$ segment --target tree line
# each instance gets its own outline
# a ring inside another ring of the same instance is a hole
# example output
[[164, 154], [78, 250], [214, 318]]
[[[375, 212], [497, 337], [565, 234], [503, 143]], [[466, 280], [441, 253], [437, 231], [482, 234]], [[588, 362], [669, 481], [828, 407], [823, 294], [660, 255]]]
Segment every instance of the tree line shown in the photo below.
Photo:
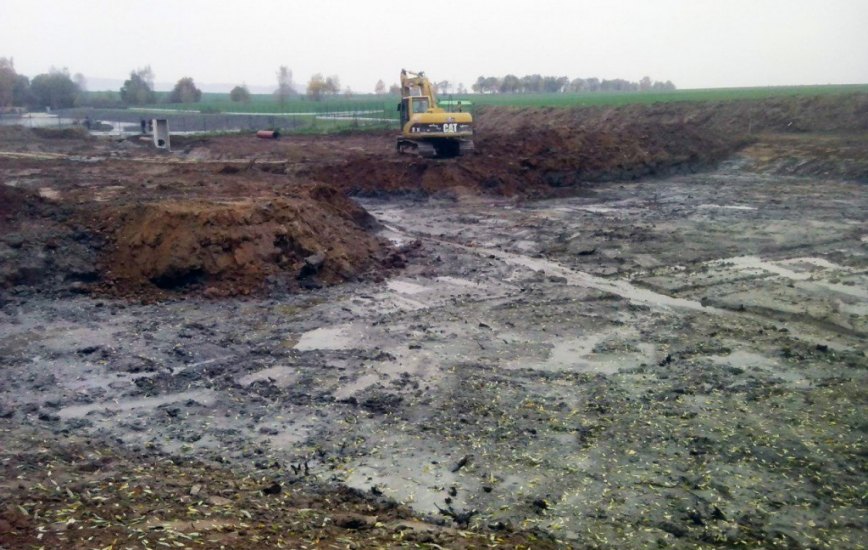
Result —
[[[0, 57], [0, 110], [10, 107], [45, 108], [57, 109], [78, 106], [114, 107], [152, 105], [160, 100], [154, 89], [154, 73], [150, 66], [132, 70], [117, 93], [107, 92], [84, 94], [86, 90], [86, 78], [80, 73], [71, 76], [68, 69], [51, 68], [49, 72], [35, 76], [32, 80], [25, 75], [18, 74], [11, 58]], [[330, 95], [342, 93], [348, 97], [353, 91], [348, 87], [342, 89], [338, 75], [324, 76], [317, 72], [309, 80], [306, 89], [306, 97], [318, 101]], [[178, 104], [192, 104], [201, 101], [202, 92], [196, 85], [192, 77], [186, 76], [179, 79], [172, 90], [161, 98], [163, 103]], [[277, 72], [277, 87], [273, 93], [276, 100], [282, 105], [290, 98], [300, 96], [293, 79], [292, 71], [286, 66], [280, 66]], [[236, 102], [249, 102], [251, 94], [245, 83], [234, 87], [229, 93], [229, 98]]]
[[577, 78], [571, 79], [565, 76], [545, 76], [536, 74], [519, 77], [510, 73], [502, 77], [486, 76], [479, 76], [471, 88], [475, 93], [555, 93], [578, 92], [625, 92], [670, 91], [675, 90], [676, 86], [670, 81], [654, 81], [648, 76], [643, 77], [638, 83], [622, 79]]
[[[18, 74], [14, 67], [14, 61], [10, 58], [0, 57], [0, 109], [11, 107], [44, 108], [58, 109], [91, 104], [110, 103], [112, 107], [117, 101], [95, 97], [85, 97], [86, 79], [80, 72], [72, 76], [67, 68], [51, 68], [48, 72], [37, 75], [31, 79], [25, 75]], [[125, 80], [119, 91], [120, 102], [125, 105], [144, 105], [157, 103], [157, 96], [153, 89], [153, 70], [149, 66], [131, 71], [129, 79]], [[195, 103], [201, 100], [202, 93], [191, 77], [181, 77], [163, 100], [167, 103]]]
[[79, 73], [71, 76], [67, 69], [59, 69], [53, 68], [47, 73], [36, 75], [32, 80], [26, 76], [18, 74], [15, 70], [12, 58], [0, 57], [0, 108], [13, 106], [24, 107], [40, 107], [61, 108], [73, 105], [84, 87], [84, 77]]
[[[9, 107], [50, 108], [55, 109], [85, 105], [108, 107], [150, 105], [158, 102], [158, 96], [154, 89], [154, 73], [150, 66], [132, 70], [117, 93], [93, 93], [85, 95], [87, 79], [80, 73], [71, 75], [67, 68], [49, 70], [30, 79], [16, 72], [12, 58], [0, 57], [0, 109]], [[677, 89], [671, 81], [654, 81], [646, 76], [637, 83], [621, 79], [578, 78], [570, 79], [565, 76], [544, 76], [538, 74], [519, 76], [509, 74], [502, 77], [479, 76], [471, 88], [474, 93], [534, 93], [667, 91]], [[338, 75], [325, 76], [316, 72], [307, 83], [304, 97], [317, 101], [341, 93], [350, 97], [353, 92], [349, 87], [342, 88]], [[174, 104], [192, 104], [201, 101], [202, 92], [196, 85], [192, 77], [186, 76], [179, 79], [171, 91], [162, 97], [162, 102]], [[273, 93], [275, 100], [283, 106], [290, 98], [302, 96], [292, 78], [294, 73], [286, 66], [280, 66], [276, 72], [277, 86]], [[233, 102], [250, 102], [251, 93], [245, 84], [239, 84], [228, 93]], [[432, 83], [441, 94], [453, 92], [464, 95], [467, 91], [462, 82], [455, 87], [446, 80]], [[382, 79], [376, 83], [374, 91], [377, 95], [384, 95], [387, 91]], [[392, 95], [400, 95], [400, 87], [393, 83], [387, 92]]]

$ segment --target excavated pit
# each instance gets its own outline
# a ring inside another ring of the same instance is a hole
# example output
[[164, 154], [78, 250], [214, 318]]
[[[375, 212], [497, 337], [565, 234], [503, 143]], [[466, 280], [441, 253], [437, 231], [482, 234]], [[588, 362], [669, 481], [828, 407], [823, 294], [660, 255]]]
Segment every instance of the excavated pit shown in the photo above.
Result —
[[138, 139], [117, 141], [0, 127], [0, 547], [116, 546], [119, 541], [211, 547], [353, 545], [361, 546], [648, 547], [708, 546], [860, 548], [866, 530], [864, 436], [868, 255], [865, 232], [868, 104], [865, 95], [583, 109], [489, 109], [478, 112], [478, 155], [444, 161], [396, 158], [391, 135], [288, 136], [278, 142], [249, 136], [177, 137], [175, 154], [159, 154]]

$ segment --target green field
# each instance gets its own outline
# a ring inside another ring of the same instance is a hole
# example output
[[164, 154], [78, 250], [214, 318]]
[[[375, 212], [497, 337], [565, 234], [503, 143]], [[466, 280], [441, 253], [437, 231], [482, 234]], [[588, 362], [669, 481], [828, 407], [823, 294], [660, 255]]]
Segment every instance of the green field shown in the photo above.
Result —
[[[603, 92], [569, 93], [501, 94], [450, 94], [441, 98], [468, 100], [476, 107], [484, 105], [499, 105], [533, 107], [614, 106], [630, 104], [644, 104], [679, 101], [709, 101], [751, 99], [759, 99], [778, 96], [821, 95], [862, 92], [868, 94], [868, 84], [843, 85], [703, 89], [660, 92]], [[373, 94], [358, 94], [351, 97], [338, 96], [315, 101], [299, 96], [280, 104], [271, 94], [255, 94], [247, 104], [229, 101], [228, 94], [204, 93], [199, 104], [171, 104], [159, 103], [150, 107], [171, 110], [188, 110], [229, 113], [285, 113], [290, 114], [352, 112], [368, 111], [381, 113], [377, 116], [393, 119], [397, 116], [395, 109], [398, 99], [392, 96], [377, 96]]]
[[[174, 124], [181, 129], [200, 129], [204, 132], [219, 131], [224, 128], [279, 128], [286, 132], [325, 132], [396, 128], [398, 124], [397, 97], [388, 95], [358, 94], [351, 97], [340, 95], [316, 101], [298, 95], [281, 104], [270, 94], [256, 94], [246, 103], [232, 102], [225, 93], [204, 93], [200, 102], [192, 104], [169, 104], [161, 102], [168, 94], [158, 93], [158, 103], [147, 106], [125, 108], [117, 102], [117, 92], [89, 92], [88, 96], [96, 103], [99, 99], [111, 101], [113, 110], [89, 115], [107, 120], [137, 120], [159, 112], [174, 113]], [[472, 106], [463, 109], [472, 112], [482, 106], [548, 107], [614, 106], [684, 101], [721, 101], [793, 96], [808, 96], [859, 93], [868, 93], [868, 84], [841, 85], [681, 90], [661, 92], [607, 92], [508, 94], [447, 94], [439, 99], [468, 101]]]

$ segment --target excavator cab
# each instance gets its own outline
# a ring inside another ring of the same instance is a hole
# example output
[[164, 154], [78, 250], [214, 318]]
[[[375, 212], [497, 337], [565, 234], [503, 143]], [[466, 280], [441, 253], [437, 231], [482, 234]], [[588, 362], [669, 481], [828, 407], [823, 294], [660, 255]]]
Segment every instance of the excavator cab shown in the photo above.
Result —
[[405, 97], [398, 105], [398, 109], [400, 113], [401, 126], [403, 127], [410, 119], [412, 114], [424, 113], [428, 112], [430, 106], [428, 97]]

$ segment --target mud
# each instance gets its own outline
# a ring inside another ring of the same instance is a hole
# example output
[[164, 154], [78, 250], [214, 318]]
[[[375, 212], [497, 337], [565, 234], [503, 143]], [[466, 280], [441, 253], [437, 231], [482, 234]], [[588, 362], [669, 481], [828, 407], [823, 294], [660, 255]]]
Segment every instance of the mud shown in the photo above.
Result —
[[[168, 257], [174, 270], [190, 269], [189, 257], [214, 279], [186, 286], [134, 294], [131, 301], [103, 291], [107, 275], [100, 266], [87, 287], [7, 282], [0, 308], [0, 415], [3, 443], [2, 544], [77, 547], [90, 535], [100, 542], [188, 544], [258, 546], [328, 544], [544, 547], [755, 546], [858, 548], [864, 545], [866, 472], [864, 436], [868, 271], [864, 184], [851, 177], [861, 169], [858, 159], [828, 158], [830, 139], [858, 142], [847, 129], [834, 136], [763, 134], [713, 169], [641, 181], [585, 182], [566, 197], [529, 201], [534, 192], [507, 194], [451, 182], [422, 191], [372, 198], [352, 202], [301, 177], [333, 161], [338, 168], [387, 146], [358, 135], [313, 140], [305, 145], [255, 142], [256, 162], [230, 162], [241, 137], [187, 143], [199, 160], [169, 163], [144, 149], [131, 159], [95, 162], [4, 157], [4, 179], [24, 206], [2, 213], [19, 237], [4, 236], [4, 268], [39, 250], [50, 259], [48, 224], [62, 248], [78, 233], [95, 266], [124, 251], [112, 243], [154, 243], [126, 259], [144, 283]], [[350, 264], [377, 266], [365, 276], [322, 271], [322, 288], [305, 290], [298, 282], [300, 258], [317, 247], [306, 245], [283, 265], [269, 247], [248, 249], [243, 243], [274, 243], [273, 227], [299, 221], [315, 226], [319, 210], [293, 211], [293, 200], [318, 199], [316, 207], [339, 228]], [[251, 250], [243, 265], [286, 278], [245, 297], [236, 250]], [[823, 159], [827, 177], [783, 167], [771, 159]], [[210, 226], [234, 245], [211, 254], [197, 228]], [[186, 243], [188, 254], [156, 253], [166, 239]], [[205, 291], [221, 279], [237, 296], [219, 299]], [[379, 165], [412, 168], [420, 162], [384, 158]], [[451, 160], [425, 169], [465, 171]], [[361, 148], [330, 157], [337, 144]], [[283, 150], [300, 156], [293, 162], [278, 160]], [[564, 194], [564, 189], [545, 184], [546, 194]]]

